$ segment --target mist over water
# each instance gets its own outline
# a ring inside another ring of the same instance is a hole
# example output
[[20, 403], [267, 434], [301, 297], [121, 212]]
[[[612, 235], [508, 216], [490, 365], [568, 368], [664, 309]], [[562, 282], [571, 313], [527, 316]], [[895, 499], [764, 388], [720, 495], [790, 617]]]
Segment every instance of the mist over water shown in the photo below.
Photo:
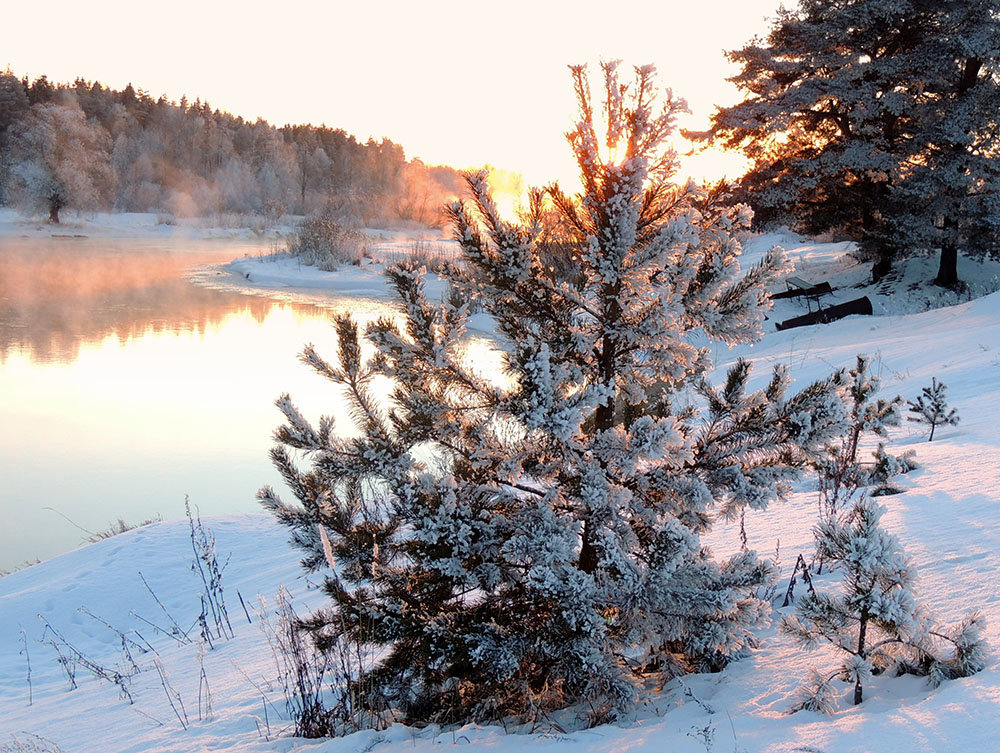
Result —
[[335, 347], [330, 318], [333, 309], [348, 309], [365, 320], [388, 312], [384, 303], [351, 299], [321, 307], [198, 287], [185, 278], [192, 266], [222, 263], [253, 249], [233, 241], [137, 241], [78, 239], [0, 239], [0, 521], [0, 570], [77, 547], [86, 536], [61, 516], [95, 532], [120, 517], [132, 523], [160, 515], [165, 519], [182, 517], [185, 494], [205, 514], [257, 511], [254, 495], [262, 484], [281, 485], [268, 460], [271, 434], [282, 418], [272, 402], [281, 392], [289, 391], [306, 416], [335, 415], [341, 432], [350, 433], [349, 420], [341, 415], [338, 389], [299, 363], [297, 356], [307, 341], [332, 357]]
[[112, 334], [124, 343], [138, 339], [151, 331], [202, 331], [219, 323], [227, 314], [242, 307], [257, 317], [264, 317], [272, 304], [264, 299], [233, 294], [221, 295], [190, 284], [183, 275], [194, 266], [231, 259], [249, 249], [231, 242], [197, 242], [185, 250], [176, 250], [170, 242], [155, 242], [51, 238], [47, 239], [3, 239], [0, 244], [0, 361], [14, 351], [25, 353], [34, 360], [72, 362], [83, 344], [99, 342]]

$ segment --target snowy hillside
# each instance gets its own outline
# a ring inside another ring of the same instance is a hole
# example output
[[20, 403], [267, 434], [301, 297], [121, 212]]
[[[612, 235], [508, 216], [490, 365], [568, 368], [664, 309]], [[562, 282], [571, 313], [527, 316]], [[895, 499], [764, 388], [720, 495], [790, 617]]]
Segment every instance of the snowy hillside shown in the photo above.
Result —
[[[216, 536], [219, 561], [228, 561], [222, 581], [234, 638], [216, 639], [211, 650], [168, 635], [172, 620], [187, 632], [202, 610], [187, 520], [164, 522], [116, 536], [0, 579], [0, 751], [60, 750], [66, 753], [215, 750], [340, 752], [438, 749], [439, 745], [469, 746], [478, 751], [794, 751], [983, 751], [995, 749], [1000, 705], [1000, 403], [1000, 293], [924, 312], [931, 291], [910, 284], [923, 272], [916, 265], [901, 272], [892, 292], [865, 285], [864, 267], [846, 257], [844, 244], [804, 244], [787, 235], [755, 237], [746, 247], [749, 261], [779, 240], [788, 245], [796, 274], [812, 282], [831, 281], [837, 302], [869, 294], [877, 315], [768, 334], [751, 348], [714, 350], [718, 371], [740, 355], [754, 361], [756, 379], [766, 380], [772, 363], [786, 363], [800, 384], [853, 364], [856, 353], [867, 353], [884, 381], [882, 394], [913, 398], [935, 377], [948, 385], [948, 398], [963, 420], [955, 427], [942, 427], [929, 444], [923, 427], [908, 423], [892, 432], [891, 450], [915, 449], [921, 468], [901, 478], [904, 493], [878, 498], [888, 509], [884, 521], [909, 553], [917, 574], [916, 596], [945, 624], [975, 608], [985, 614], [990, 654], [984, 672], [930, 689], [921, 677], [877, 677], [867, 686], [864, 704], [851, 707], [848, 684], [838, 684], [839, 709], [831, 718], [810, 712], [786, 715], [793, 693], [812, 667], [832, 664], [825, 651], [804, 652], [772, 625], [760, 635], [761, 648], [718, 674], [691, 676], [670, 682], [628, 723], [574, 732], [570, 715], [516, 734], [498, 727], [408, 729], [400, 725], [329, 741], [289, 739], [285, 702], [260, 617], [273, 611], [276, 595], [285, 587], [300, 614], [322, 603], [286, 542], [286, 532], [264, 514], [204, 519]], [[777, 552], [780, 569], [776, 612], [797, 554], [812, 555], [811, 529], [817, 518], [816, 494], [805, 480], [787, 502], [746, 518], [750, 546], [767, 557]], [[289, 265], [284, 278], [279, 264], [244, 259], [230, 277], [260, 285], [261, 292], [280, 287], [348, 290], [342, 277]], [[107, 672], [131, 672], [121, 633], [139, 671], [126, 685], [131, 704], [114, 683], [95, 678], [78, 659], [73, 690], [57, 658], [78, 652]], [[721, 556], [739, 550], [737, 527], [720, 524], [706, 542]], [[784, 301], [771, 313], [771, 322], [804, 313], [805, 304]], [[974, 285], [989, 289], [997, 270], [979, 267]], [[381, 294], [360, 271], [355, 287], [370, 296]], [[832, 584], [837, 576], [822, 575], [816, 587]], [[156, 650], [139, 654], [132, 640]], [[332, 352], [332, 343], [316, 343], [320, 351]]]

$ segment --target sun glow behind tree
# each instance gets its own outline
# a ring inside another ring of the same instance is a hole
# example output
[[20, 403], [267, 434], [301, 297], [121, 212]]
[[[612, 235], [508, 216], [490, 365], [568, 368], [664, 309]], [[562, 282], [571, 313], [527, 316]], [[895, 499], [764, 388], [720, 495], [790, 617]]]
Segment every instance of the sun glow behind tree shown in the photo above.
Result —
[[[711, 0], [698, 4], [622, 2], [608, 15], [608, 6], [590, 1], [540, 4], [517, 0], [502, 5], [419, 3], [385, 0], [363, 4], [311, 4], [292, 0], [278, 9], [243, 6], [237, 14], [228, 5], [179, 0], [171, 13], [156, 17], [157, 34], [143, 33], [143, 16], [122, 0], [96, 0], [82, 4], [53, 0], [44, 26], [37, 23], [36, 9], [22, 2], [5, 9], [5, 22], [21, 31], [5, 41], [0, 67], [9, 63], [19, 75], [47, 75], [53, 81], [70, 81], [79, 76], [121, 89], [129, 82], [177, 101], [185, 94], [251, 120], [260, 116], [273, 123], [327, 123], [364, 139], [386, 137], [404, 146], [408, 157], [460, 167], [491, 165], [523, 173], [528, 186], [558, 178], [567, 188], [577, 173], [561, 135], [576, 106], [564, 84], [567, 64], [587, 63], [596, 73], [600, 59], [655, 62], [665, 84], [689, 102], [693, 115], [679, 126], [704, 129], [715, 106], [737, 101], [737, 91], [724, 80], [734, 72], [722, 51], [743, 46], [776, 11], [778, 0]], [[738, 162], [714, 155], [686, 158], [687, 145], [678, 144], [683, 173], [699, 178], [742, 173]]]

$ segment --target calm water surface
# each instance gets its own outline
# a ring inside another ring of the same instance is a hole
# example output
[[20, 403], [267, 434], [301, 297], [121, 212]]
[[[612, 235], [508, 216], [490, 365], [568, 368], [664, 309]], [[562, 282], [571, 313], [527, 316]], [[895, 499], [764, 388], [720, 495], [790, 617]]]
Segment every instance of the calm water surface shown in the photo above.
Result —
[[255, 248], [244, 241], [139, 241], [76, 239], [0, 239], [0, 569], [67, 551], [80, 543], [84, 535], [62, 516], [93, 532], [120, 518], [133, 522], [160, 515], [165, 519], [182, 516], [185, 494], [204, 514], [255, 511], [254, 493], [263, 484], [281, 485], [267, 458], [271, 433], [281, 420], [273, 399], [287, 390], [307, 416], [339, 412], [337, 388], [298, 363], [297, 356], [306, 342], [314, 342], [323, 354], [334, 355], [330, 311], [347, 308], [364, 318], [385, 314], [385, 304], [357, 299], [335, 300], [324, 308], [198, 287], [184, 277], [195, 266], [225, 262]]

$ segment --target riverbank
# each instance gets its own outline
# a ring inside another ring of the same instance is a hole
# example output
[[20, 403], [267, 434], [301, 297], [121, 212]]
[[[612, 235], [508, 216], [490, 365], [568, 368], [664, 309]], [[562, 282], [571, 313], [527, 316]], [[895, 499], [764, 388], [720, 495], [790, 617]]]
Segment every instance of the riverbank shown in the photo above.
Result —
[[[511, 753], [528, 749], [554, 753], [767, 752], [991, 750], [1000, 706], [1000, 603], [994, 582], [1000, 563], [1000, 292], [953, 305], [921, 281], [931, 260], [914, 260], [883, 288], [867, 284], [868, 266], [854, 259], [850, 244], [819, 243], [789, 235], [749, 238], [743, 262], [750, 263], [778, 241], [788, 246], [792, 271], [809, 282], [830, 281], [835, 301], [871, 294], [877, 315], [779, 332], [769, 326], [761, 342], [738, 348], [714, 347], [715, 379], [740, 356], [754, 363], [754, 380], [765, 380], [773, 364], [785, 363], [799, 386], [853, 364], [857, 352], [867, 353], [884, 381], [882, 395], [913, 398], [935, 378], [945, 383], [962, 423], [942, 428], [928, 444], [924, 427], [908, 423], [891, 430], [889, 451], [915, 450], [921, 467], [898, 481], [902, 493], [880, 498], [888, 530], [899, 536], [917, 575], [915, 597], [943, 624], [953, 623], [970, 609], [982, 610], [989, 652], [983, 672], [930, 689], [920, 677], [877, 676], [865, 684], [865, 704], [853, 708], [848, 685], [836, 683], [836, 714], [786, 713], [810, 668], [834, 666], [828, 651], [807, 652], [776, 628], [784, 589], [799, 553], [809, 559], [817, 514], [814, 482], [805, 479], [783, 502], [745, 516], [746, 545], [774, 561], [778, 574], [772, 625], [755, 633], [760, 646], [718, 674], [692, 674], [666, 683], [637, 713], [615, 725], [576, 730], [573, 711], [540, 720], [533, 728], [469, 725], [457, 729], [392, 727], [331, 740], [292, 739], [280, 676], [262, 622], [274, 618], [276, 595], [285, 591], [300, 615], [321, 606], [325, 598], [274, 520], [263, 514], [206, 515], [220, 562], [233, 637], [204, 641], [197, 626], [203, 603], [186, 519], [167, 520], [78, 549], [0, 579], [0, 750], [87, 753], [229, 749], [259, 753], [387, 753], [402, 749], [431, 753], [444, 744], [468, 746], [476, 753]], [[192, 318], [188, 330], [142, 325], [136, 336], [94, 334], [80, 355], [31, 372], [23, 352], [0, 363], [0, 415], [6, 427], [27, 405], [45, 411], [6, 431], [5, 522], [52, 535], [50, 518], [27, 519], [47, 480], [59, 481], [50, 499], [95, 504], [116, 493], [131, 511], [165, 489], [175, 506], [150, 510], [175, 518], [187, 492], [194, 503], [231, 499], [232, 509], [251, 509], [254, 490], [265, 483], [281, 484], [265, 461], [269, 434], [279, 419], [271, 401], [287, 390], [307, 418], [334, 413], [344, 404], [334, 388], [295, 360], [303, 342], [312, 341], [326, 354], [336, 352], [326, 315], [266, 302], [277, 290], [296, 300], [307, 294], [369, 319], [365, 297], [387, 309], [388, 289], [379, 280], [388, 257], [327, 273], [264, 252], [210, 269], [255, 296], [246, 310], [227, 301], [217, 315]], [[740, 524], [721, 521], [703, 541], [720, 560], [740, 551]], [[92, 298], [134, 308], [137, 298], [96, 287]], [[990, 266], [962, 267], [969, 284], [990, 286]], [[780, 300], [769, 322], [806, 311], [806, 303]], [[815, 581], [820, 591], [832, 589], [840, 574], [828, 572]], [[240, 481], [230, 492], [218, 485], [224, 472]], [[82, 260], [110, 277], [101, 256]], [[349, 430], [350, 415], [337, 415], [337, 430]], [[82, 496], [107, 482], [93, 503]], [[76, 457], [66, 451], [74, 441], [85, 451]], [[183, 470], [195, 463], [203, 483]], [[154, 319], [178, 318], [173, 306]], [[93, 429], [110, 418], [104, 434]], [[413, 239], [398, 239], [405, 252]]]
[[[878, 283], [871, 282], [871, 263], [858, 257], [856, 244], [847, 241], [822, 242], [786, 230], [752, 235], [745, 238], [741, 266], [746, 269], [776, 245], [784, 249], [789, 263], [789, 274], [814, 284], [828, 283], [832, 289], [821, 301], [825, 307], [864, 297], [870, 299], [874, 316], [896, 316], [957, 305], [1000, 290], [1000, 260], [976, 260], [960, 257], [959, 273], [965, 287], [959, 291], [947, 291], [932, 284], [937, 262], [933, 256], [917, 257], [898, 262], [891, 275]], [[416, 234], [405, 236], [377, 235], [378, 231], [369, 231], [369, 256], [356, 265], [345, 264], [330, 272], [302, 264], [299, 259], [280, 252], [250, 254], [217, 268], [201, 270], [192, 278], [196, 283], [225, 290], [298, 299], [322, 306], [325, 297], [353, 296], [389, 300], [394, 295], [384, 277], [385, 264], [409, 256], [430, 256], [432, 261], [424, 266], [433, 271], [436, 261], [459, 258], [456, 242], [423, 238]], [[773, 323], [795, 317], [811, 310], [804, 298], [775, 301], [769, 318]], [[437, 299], [445, 292], [447, 285], [431, 271], [427, 277], [428, 298]], [[786, 289], [779, 283], [774, 292]]]
[[228, 239], [270, 239], [279, 240], [295, 230], [295, 218], [286, 218], [272, 223], [259, 215], [226, 215], [203, 218], [177, 218], [171, 215], [151, 213], [62, 212], [60, 224], [53, 224], [44, 216], [26, 216], [10, 208], [0, 207], [0, 237], [77, 239], [90, 238], [125, 239], [129, 238]]

